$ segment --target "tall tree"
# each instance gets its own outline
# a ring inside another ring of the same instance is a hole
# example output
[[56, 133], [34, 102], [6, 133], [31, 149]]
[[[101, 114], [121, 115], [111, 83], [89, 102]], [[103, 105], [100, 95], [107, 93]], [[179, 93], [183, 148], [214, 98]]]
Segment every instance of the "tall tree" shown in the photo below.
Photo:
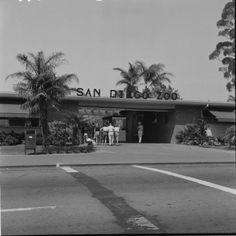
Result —
[[163, 87], [161, 86], [166, 84], [164, 83], [170, 84], [171, 82], [170, 77], [174, 74], [164, 71], [165, 65], [163, 64], [154, 64], [148, 67], [142, 62], [141, 61], [137, 61], [136, 63], [139, 73], [139, 74], [143, 76], [144, 83], [146, 88], [148, 88], [151, 90], [158, 87]]
[[220, 30], [218, 34], [218, 35], [226, 38], [226, 41], [220, 42], [216, 45], [216, 49], [209, 55], [209, 59], [212, 60], [212, 59], [216, 59], [220, 60], [223, 65], [223, 66], [219, 68], [219, 71], [223, 72], [224, 76], [228, 81], [226, 87], [229, 92], [234, 91], [235, 91], [235, 0], [232, 0], [226, 4], [223, 10], [221, 15], [221, 19], [217, 22], [217, 26]]
[[22, 80], [18, 83], [14, 89], [20, 95], [25, 98], [25, 102], [21, 105], [25, 109], [29, 109], [32, 114], [38, 112], [40, 117], [40, 121], [43, 138], [43, 145], [47, 152], [49, 130], [48, 123], [48, 112], [50, 108], [58, 110], [60, 109], [60, 103], [62, 98], [66, 95], [71, 93], [70, 92], [75, 89], [69, 87], [67, 84], [73, 80], [78, 81], [78, 77], [74, 74], [65, 74], [58, 77], [55, 72], [55, 68], [62, 64], [66, 61], [64, 58], [64, 54], [61, 52], [54, 53], [48, 57], [45, 57], [44, 53], [41, 51], [36, 54], [31, 53], [25, 54], [18, 54], [16, 58], [25, 68], [25, 71], [19, 72], [14, 73], [7, 76], [6, 79], [11, 78], [17, 78]]
[[125, 85], [125, 90], [127, 94], [127, 98], [131, 98], [132, 97], [131, 93], [134, 92], [138, 91], [138, 86], [140, 79], [141, 75], [138, 70], [137, 66], [130, 63], [129, 62], [129, 67], [128, 71], [126, 71], [120, 68], [113, 68], [113, 70], [117, 70], [120, 71], [120, 75], [124, 78], [120, 80], [115, 84], [118, 85]]

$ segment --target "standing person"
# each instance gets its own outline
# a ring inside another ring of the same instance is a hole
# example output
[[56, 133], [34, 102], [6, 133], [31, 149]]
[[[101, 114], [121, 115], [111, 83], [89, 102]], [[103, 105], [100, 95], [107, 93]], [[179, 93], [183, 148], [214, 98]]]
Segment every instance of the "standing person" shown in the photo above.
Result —
[[105, 145], [107, 141], [108, 137], [108, 128], [106, 123], [100, 130], [101, 134], [102, 145], [103, 143]]
[[215, 144], [214, 143], [214, 139], [212, 133], [212, 132], [209, 126], [207, 125], [205, 132], [206, 132], [207, 140], [210, 144], [211, 145]]
[[137, 129], [139, 141], [137, 142], [141, 143], [142, 142], [142, 138], [144, 131], [143, 133], [144, 129], [144, 128], [142, 124], [140, 123], [142, 122], [138, 122], [138, 126]]
[[110, 146], [113, 145], [114, 139], [114, 126], [110, 123], [108, 127], [108, 132], [109, 144]]
[[95, 136], [95, 131], [96, 125], [95, 127], [94, 121], [91, 126], [91, 136], [94, 140]]
[[119, 131], [120, 129], [118, 125], [116, 123], [114, 126], [114, 140], [116, 143], [117, 145], [119, 141]]
[[98, 123], [95, 124], [94, 135], [94, 139], [97, 144], [100, 143], [99, 137], [100, 135], [100, 128]]

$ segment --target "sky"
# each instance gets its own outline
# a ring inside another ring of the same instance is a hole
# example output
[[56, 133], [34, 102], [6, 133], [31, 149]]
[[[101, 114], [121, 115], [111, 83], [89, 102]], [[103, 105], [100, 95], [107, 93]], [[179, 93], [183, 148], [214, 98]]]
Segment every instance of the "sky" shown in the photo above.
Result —
[[172, 86], [177, 89], [184, 100], [226, 101], [229, 94], [226, 88], [226, 81], [218, 70], [220, 62], [216, 60], [209, 60], [209, 55], [215, 48], [216, 44], [225, 39], [218, 36], [218, 29], [215, 23], [219, 20], [224, 6], [229, 0], [105, 0], [101, 1], [89, 0], [0, 0], [0, 92], [13, 91], [13, 85], [19, 81], [15, 79], [5, 80], [6, 76], [14, 72], [23, 71], [23, 67], [16, 59], [17, 53], [36, 53], [42, 50], [47, 56], [55, 52], [64, 52], [67, 63], [57, 68], [57, 74], [74, 73], [79, 77], [79, 84], [72, 84], [73, 87], [96, 89], [101, 89], [101, 96], [109, 96], [110, 89], [122, 89], [122, 86], [116, 86], [116, 82], [121, 79], [120, 73], [112, 69], [118, 67], [127, 70], [129, 62], [133, 63], [138, 60], [143, 61], [147, 66], [160, 63], [165, 65], [165, 69], [173, 74]]

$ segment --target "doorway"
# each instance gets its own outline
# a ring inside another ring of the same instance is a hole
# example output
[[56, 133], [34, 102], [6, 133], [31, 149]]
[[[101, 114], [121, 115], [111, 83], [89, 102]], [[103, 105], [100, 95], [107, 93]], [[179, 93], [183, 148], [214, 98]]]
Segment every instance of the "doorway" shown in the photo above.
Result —
[[146, 143], [162, 143], [169, 142], [168, 137], [167, 139], [168, 129], [169, 113], [167, 112], [142, 112], [142, 113], [138, 115], [138, 121], [142, 122], [144, 129], [143, 142]]

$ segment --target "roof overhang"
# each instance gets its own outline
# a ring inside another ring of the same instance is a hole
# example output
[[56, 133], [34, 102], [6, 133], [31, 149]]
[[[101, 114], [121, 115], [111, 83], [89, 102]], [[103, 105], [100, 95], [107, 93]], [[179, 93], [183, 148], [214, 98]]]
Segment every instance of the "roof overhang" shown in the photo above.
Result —
[[193, 107], [197, 107], [200, 109], [204, 109], [206, 106], [216, 108], [220, 108], [230, 110], [234, 110], [235, 104], [231, 102], [214, 102], [182, 100], [168, 100], [146, 99], [140, 99], [120, 98], [98, 97], [75, 96], [68, 96], [63, 99], [66, 102], [77, 102], [78, 106], [85, 107], [96, 107], [113, 108], [126, 109], [141, 110], [156, 111], [165, 109], [170, 111], [174, 109], [178, 106], [184, 107], [189, 106]]
[[[178, 106], [179, 107], [187, 107], [185, 106], [197, 107], [200, 109], [206, 109], [206, 107], [213, 109], [217, 109], [231, 111], [235, 109], [235, 103], [231, 102], [213, 102], [207, 101], [185, 100], [168, 100], [146, 99], [137, 99], [117, 98], [103, 97], [99, 97], [77, 96], [71, 95], [64, 98], [63, 99], [64, 102], [72, 103], [76, 104], [81, 107], [99, 107], [108, 108], [129, 109], [146, 110], [151, 111], [166, 110], [170, 111], [174, 109]], [[15, 103], [21, 104], [25, 100], [16, 93], [0, 93], [0, 103], [10, 104]]]
[[229, 112], [217, 111], [209, 110], [210, 113], [215, 116], [216, 119], [220, 122], [227, 122], [231, 123], [235, 122], [235, 111]]

